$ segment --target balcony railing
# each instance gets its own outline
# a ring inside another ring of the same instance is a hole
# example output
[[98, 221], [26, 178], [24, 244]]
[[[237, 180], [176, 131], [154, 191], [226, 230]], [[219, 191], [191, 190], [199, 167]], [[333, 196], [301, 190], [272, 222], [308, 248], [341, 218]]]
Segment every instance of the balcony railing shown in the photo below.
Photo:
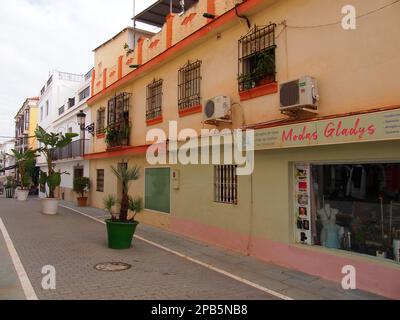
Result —
[[105, 139], [107, 146], [108, 149], [116, 148], [118, 147], [129, 146], [129, 140], [131, 128], [131, 123], [128, 121], [120, 121], [122, 122], [117, 122], [108, 126], [105, 131], [106, 135], [106, 139]]
[[81, 139], [81, 140], [74, 141], [70, 144], [63, 148], [54, 149], [53, 152], [53, 160], [55, 161], [62, 160], [71, 159], [79, 157], [82, 157], [89, 152], [90, 146], [90, 140], [85, 140]]

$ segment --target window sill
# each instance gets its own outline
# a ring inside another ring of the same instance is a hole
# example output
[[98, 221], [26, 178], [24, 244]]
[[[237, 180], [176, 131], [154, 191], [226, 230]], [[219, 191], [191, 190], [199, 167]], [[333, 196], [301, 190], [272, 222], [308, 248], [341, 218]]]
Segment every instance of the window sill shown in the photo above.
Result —
[[185, 110], [179, 110], [179, 116], [182, 117], [188, 116], [191, 115], [198, 113], [201, 113], [203, 109], [202, 106], [203, 105], [198, 105], [188, 108], [183, 109]]
[[162, 123], [163, 121], [163, 117], [161, 116], [155, 118], [154, 119], [148, 120], [146, 120], [147, 127], [148, 126], [152, 126], [156, 124]]
[[244, 101], [248, 100], [267, 95], [273, 94], [278, 92], [278, 84], [277, 82], [273, 82], [265, 85], [260, 86], [240, 92], [239, 93], [240, 97], [240, 101]]

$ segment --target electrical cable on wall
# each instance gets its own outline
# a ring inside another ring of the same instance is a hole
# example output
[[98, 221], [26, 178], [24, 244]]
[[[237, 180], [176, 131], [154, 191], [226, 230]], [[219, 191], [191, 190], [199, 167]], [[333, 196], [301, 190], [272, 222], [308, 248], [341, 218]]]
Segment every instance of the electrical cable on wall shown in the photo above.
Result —
[[[302, 26], [293, 26], [289, 25], [285, 26], [288, 28], [299, 29], [308, 29], [319, 28], [328, 27], [341, 24], [343, 20], [339, 20], [341, 21], [338, 21], [330, 23], [318, 25]], [[363, 14], [356, 16], [357, 19], [365, 17], [383, 10], [400, 2], [400, 0], [396, 0], [388, 4], [373, 10]]]

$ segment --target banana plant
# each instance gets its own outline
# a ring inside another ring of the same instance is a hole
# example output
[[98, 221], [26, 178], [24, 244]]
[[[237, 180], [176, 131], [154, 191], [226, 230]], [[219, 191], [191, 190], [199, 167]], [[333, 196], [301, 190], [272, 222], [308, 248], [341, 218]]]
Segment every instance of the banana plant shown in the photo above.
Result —
[[55, 171], [55, 166], [53, 157], [53, 153], [55, 149], [61, 148], [65, 147], [71, 143], [73, 138], [79, 135], [75, 133], [65, 133], [67, 134], [47, 132], [40, 126], [35, 130], [35, 136], [37, 140], [40, 144], [38, 151], [43, 154], [46, 160], [47, 166], [47, 173], [42, 171], [40, 174], [40, 184], [45, 185], [47, 184], [49, 191], [47, 197], [50, 198], [55, 198], [55, 189], [61, 185], [61, 176], [64, 174], [68, 174], [67, 172], [63, 172], [63, 173]]
[[31, 166], [35, 167], [35, 160], [37, 156], [36, 151], [31, 148], [25, 151], [20, 151], [13, 149], [10, 151], [12, 152], [11, 156], [14, 157], [16, 163], [18, 167], [18, 174], [20, 179], [21, 189], [24, 190], [28, 190], [32, 183], [32, 179], [29, 174], [29, 170]]

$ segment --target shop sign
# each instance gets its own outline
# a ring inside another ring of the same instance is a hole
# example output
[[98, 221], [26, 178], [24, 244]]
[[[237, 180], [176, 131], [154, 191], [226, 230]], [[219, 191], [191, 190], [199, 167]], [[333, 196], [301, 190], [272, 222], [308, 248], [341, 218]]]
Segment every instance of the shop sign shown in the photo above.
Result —
[[283, 148], [311, 146], [372, 141], [376, 141], [400, 139], [400, 109], [388, 111], [376, 112], [367, 114], [351, 116], [325, 120], [307, 122], [299, 124], [256, 130], [254, 145], [255, 150], [261, 150]]

